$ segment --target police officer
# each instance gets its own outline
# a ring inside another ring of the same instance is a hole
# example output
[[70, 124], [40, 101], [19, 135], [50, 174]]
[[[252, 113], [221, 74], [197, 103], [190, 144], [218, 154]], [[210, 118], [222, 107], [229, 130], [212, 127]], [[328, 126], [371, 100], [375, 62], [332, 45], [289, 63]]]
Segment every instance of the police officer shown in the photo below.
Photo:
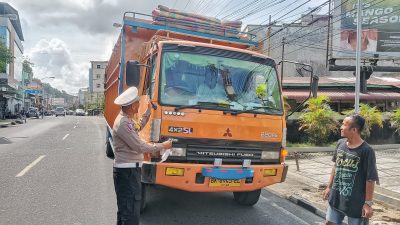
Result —
[[115, 99], [114, 103], [121, 106], [121, 110], [115, 120], [112, 133], [114, 152], [115, 157], [114, 161], [113, 176], [118, 208], [117, 217], [117, 225], [139, 225], [141, 197], [141, 169], [143, 157], [143, 153], [150, 152], [156, 152], [165, 149], [170, 149], [172, 146], [172, 142], [168, 141], [161, 143], [155, 143], [153, 144], [147, 143], [139, 137], [138, 132], [144, 127], [148, 120], [150, 115], [150, 102], [147, 110], [139, 121], [133, 120], [133, 116], [138, 113], [139, 101], [138, 91], [136, 87], [130, 87]]

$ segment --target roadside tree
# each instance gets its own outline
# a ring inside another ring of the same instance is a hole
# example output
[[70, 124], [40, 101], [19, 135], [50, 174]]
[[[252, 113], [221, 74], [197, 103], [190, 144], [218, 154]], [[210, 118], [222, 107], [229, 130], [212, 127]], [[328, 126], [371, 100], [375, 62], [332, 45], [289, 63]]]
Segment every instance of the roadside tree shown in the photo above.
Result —
[[[381, 129], [383, 126], [383, 118], [382, 113], [378, 110], [376, 106], [372, 107], [368, 104], [360, 103], [359, 108], [359, 113], [365, 120], [365, 124], [364, 129], [361, 134], [363, 138], [367, 138], [370, 136], [373, 126], [376, 125], [380, 127]], [[354, 113], [354, 110], [349, 111], [345, 112], [345, 114], [349, 115]]]
[[328, 142], [329, 135], [338, 130], [338, 122], [336, 119], [337, 113], [332, 110], [329, 105], [329, 98], [326, 96], [317, 96], [319, 97], [309, 99], [306, 103], [306, 107], [303, 111], [299, 118], [300, 127], [299, 130], [303, 130], [307, 133], [308, 137], [310, 143], [317, 145], [322, 145]]
[[12, 53], [3, 42], [0, 42], [0, 73], [6, 73], [7, 64], [11, 63], [14, 61], [14, 57]]
[[391, 113], [390, 118], [390, 122], [392, 127], [396, 129], [395, 132], [396, 133], [400, 135], [400, 108], [397, 108], [397, 109], [392, 112], [394, 113]]

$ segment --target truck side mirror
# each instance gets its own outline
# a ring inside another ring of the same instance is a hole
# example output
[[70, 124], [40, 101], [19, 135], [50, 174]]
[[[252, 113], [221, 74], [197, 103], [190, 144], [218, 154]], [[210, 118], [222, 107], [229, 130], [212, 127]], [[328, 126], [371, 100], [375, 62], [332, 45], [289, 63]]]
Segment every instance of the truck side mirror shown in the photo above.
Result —
[[134, 60], [128, 60], [126, 64], [126, 84], [129, 86], [133, 86], [137, 87], [139, 85], [140, 79], [140, 68], [141, 66], [138, 61]]
[[318, 87], [319, 77], [314, 75], [312, 77], [311, 89], [312, 95], [313, 97], [317, 97]]

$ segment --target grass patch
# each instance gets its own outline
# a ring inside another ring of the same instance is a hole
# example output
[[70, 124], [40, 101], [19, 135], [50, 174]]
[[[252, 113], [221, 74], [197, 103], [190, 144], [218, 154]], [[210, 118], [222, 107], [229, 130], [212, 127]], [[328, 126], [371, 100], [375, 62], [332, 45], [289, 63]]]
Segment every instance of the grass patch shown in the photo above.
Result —
[[288, 147], [336, 147], [337, 142], [334, 142], [326, 144], [321, 146], [317, 146], [313, 144], [309, 143], [289, 143], [288, 141], [287, 146]]

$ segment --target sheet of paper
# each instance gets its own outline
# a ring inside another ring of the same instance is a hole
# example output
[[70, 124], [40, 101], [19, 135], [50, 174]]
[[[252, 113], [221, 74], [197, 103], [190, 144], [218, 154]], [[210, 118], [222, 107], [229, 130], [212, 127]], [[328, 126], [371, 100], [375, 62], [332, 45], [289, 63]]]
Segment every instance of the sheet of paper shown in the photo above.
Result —
[[165, 162], [172, 153], [171, 149], [169, 149], [165, 151], [161, 158], [161, 159], [160, 163]]

